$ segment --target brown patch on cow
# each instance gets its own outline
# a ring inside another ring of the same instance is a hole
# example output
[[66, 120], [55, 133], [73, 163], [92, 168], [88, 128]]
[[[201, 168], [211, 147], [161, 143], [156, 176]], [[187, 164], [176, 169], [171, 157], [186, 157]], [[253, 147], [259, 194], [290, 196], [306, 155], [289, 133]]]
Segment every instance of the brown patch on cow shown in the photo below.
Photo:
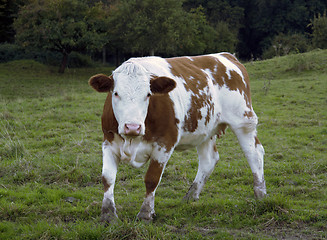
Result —
[[163, 167], [159, 162], [155, 160], [151, 160], [151, 161], [146, 174], [145, 176], [145, 180], [144, 180], [146, 188], [146, 195], [148, 195], [154, 191], [158, 185], [162, 174], [163, 168]]
[[[184, 86], [186, 90], [192, 92], [191, 99], [191, 106], [184, 120], [185, 123], [183, 127], [185, 131], [193, 132], [197, 129], [199, 120], [205, 117], [205, 125], [209, 122], [211, 117], [214, 112], [214, 106], [211, 101], [211, 97], [209, 93], [205, 91], [208, 84], [208, 76], [203, 70], [209, 70], [214, 79], [212, 79], [212, 83], [221, 87], [225, 85], [232, 91], [238, 91], [243, 95], [248, 107], [251, 108], [251, 100], [249, 78], [245, 67], [232, 55], [227, 53], [221, 55], [229, 60], [239, 68], [244, 78], [244, 83], [241, 76], [235, 71], [229, 71], [230, 77], [227, 74], [227, 69], [225, 65], [220, 62], [218, 58], [211, 56], [179, 57], [166, 59], [170, 65], [170, 69], [173, 75], [184, 79]], [[202, 116], [201, 111], [202, 107], [207, 107], [208, 110], [206, 116]]]
[[236, 91], [238, 90], [243, 96], [245, 100], [246, 104], [250, 109], [252, 104], [251, 101], [251, 95], [250, 91], [249, 78], [247, 72], [242, 64], [242, 68], [239, 66], [237, 66], [241, 69], [246, 85], [244, 83], [241, 76], [235, 71], [230, 71], [231, 77], [230, 81], [227, 81], [226, 85], [227, 85], [230, 90]]
[[104, 192], [107, 192], [110, 186], [104, 176], [102, 176], [102, 180], [104, 187]]
[[212, 100], [212, 98], [210, 95], [209, 99], [206, 99], [205, 103], [207, 106], [207, 114], [205, 120], [205, 124], [206, 126], [209, 122], [211, 118], [211, 117], [214, 113], [214, 104]]
[[218, 150], [216, 144], [214, 144], [213, 147], [214, 152], [218, 152]]
[[[193, 132], [197, 129], [199, 120], [205, 117], [205, 124], [209, 123], [210, 119], [214, 112], [214, 106], [212, 102], [212, 98], [207, 89], [208, 85], [208, 75], [203, 71], [208, 69], [213, 73], [217, 67], [217, 63], [213, 57], [207, 56], [198, 56], [190, 58], [185, 57], [171, 58], [166, 60], [170, 65], [172, 74], [176, 76], [184, 79], [184, 86], [186, 90], [192, 92], [191, 99], [191, 106], [186, 116], [185, 116], [183, 129], [186, 131]], [[202, 116], [201, 111], [203, 107], [207, 108], [206, 116]]]
[[245, 115], [243, 116], [248, 118], [249, 118], [249, 119], [253, 117], [254, 115], [253, 111], [245, 111], [243, 115]]
[[171, 67], [170, 69], [173, 75], [184, 79], [185, 81], [184, 85], [187, 91], [191, 91], [195, 94], [198, 94], [200, 90], [202, 90], [207, 86], [207, 82], [206, 78], [207, 76], [201, 69], [209, 68], [209, 66], [203, 65], [201, 64], [203, 56], [199, 56], [195, 57], [192, 57], [193, 61], [189, 58], [185, 57], [181, 57], [173, 58], [166, 59], [168, 63], [169, 63]]
[[178, 131], [177, 125], [179, 122], [179, 120], [175, 118], [175, 115], [173, 103], [168, 94], [155, 94], [150, 97], [147, 116], [145, 120], [145, 133], [144, 140], [151, 142], [157, 142], [161, 146], [165, 146], [167, 152], [175, 145], [177, 141]]
[[214, 70], [216, 70], [213, 73], [213, 78], [214, 76], [213, 82], [214, 84], [218, 84], [221, 88], [225, 83], [225, 82], [228, 78], [228, 76], [226, 72], [226, 66], [221, 63], [216, 57], [215, 59], [217, 66]]
[[259, 137], [255, 136], [255, 145], [256, 147], [259, 143], [261, 146], [261, 143], [258, 138]]
[[118, 135], [118, 123], [114, 115], [113, 109], [112, 106], [112, 95], [113, 94], [109, 93], [106, 99], [103, 110], [102, 121], [102, 128], [104, 135], [104, 140], [109, 140], [107, 141], [112, 142], [114, 138], [114, 134], [117, 133]]
[[218, 126], [217, 134], [218, 138], [221, 138], [225, 133], [225, 131], [228, 126], [226, 123], [220, 123]]
[[[244, 78], [244, 82], [243, 82], [242, 78], [238, 73], [234, 71], [230, 71], [231, 78], [230, 81], [226, 81], [226, 84], [230, 90], [236, 91], [238, 90], [242, 95], [244, 92], [244, 98], [248, 107], [251, 108], [251, 100], [250, 85], [249, 78], [248, 74], [244, 65], [240, 63], [234, 55], [227, 53], [222, 54], [222, 56], [223, 56], [229, 60], [240, 69], [242, 73]], [[246, 85], [244, 84], [245, 81]]]

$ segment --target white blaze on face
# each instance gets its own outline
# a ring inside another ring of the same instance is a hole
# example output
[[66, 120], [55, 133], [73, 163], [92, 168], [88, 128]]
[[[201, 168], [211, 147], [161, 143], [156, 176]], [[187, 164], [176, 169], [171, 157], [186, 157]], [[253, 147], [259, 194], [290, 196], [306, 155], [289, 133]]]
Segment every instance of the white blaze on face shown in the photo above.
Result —
[[147, 115], [150, 93], [150, 86], [149, 77], [146, 72], [141, 66], [130, 63], [126, 63], [113, 72], [114, 84], [112, 103], [114, 114], [118, 123], [118, 133], [122, 135], [127, 135], [136, 136], [145, 134], [145, 119]]

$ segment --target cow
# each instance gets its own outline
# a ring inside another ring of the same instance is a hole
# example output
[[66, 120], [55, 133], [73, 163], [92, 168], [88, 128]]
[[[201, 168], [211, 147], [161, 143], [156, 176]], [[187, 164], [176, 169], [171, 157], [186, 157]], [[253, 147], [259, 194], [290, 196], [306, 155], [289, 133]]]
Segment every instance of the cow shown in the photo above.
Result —
[[216, 146], [216, 139], [221, 137], [228, 126], [236, 136], [250, 166], [253, 176], [254, 196], [259, 199], [263, 198], [266, 194], [263, 165], [264, 149], [257, 136], [256, 126], [259, 120], [252, 107], [249, 79], [246, 69], [231, 53], [218, 53], [206, 55], [189, 57], [161, 58], [156, 56], [129, 59], [112, 72], [112, 75], [98, 74], [90, 78], [89, 85], [99, 92], [104, 92], [108, 93], [103, 109], [102, 122], [102, 129], [104, 136], [104, 140], [102, 144], [103, 160], [102, 177], [104, 188], [104, 194], [101, 213], [101, 220], [109, 223], [118, 220], [114, 198], [114, 189], [118, 163], [128, 163], [136, 168], [140, 167], [149, 161], [149, 165], [144, 179], [146, 192], [144, 200], [137, 218], [146, 221], [152, 221], [155, 214], [154, 206], [156, 190], [161, 180], [166, 165], [174, 150], [184, 150], [196, 147], [199, 159], [197, 174], [184, 199], [186, 201], [198, 199], [201, 191], [219, 159], [219, 155]]

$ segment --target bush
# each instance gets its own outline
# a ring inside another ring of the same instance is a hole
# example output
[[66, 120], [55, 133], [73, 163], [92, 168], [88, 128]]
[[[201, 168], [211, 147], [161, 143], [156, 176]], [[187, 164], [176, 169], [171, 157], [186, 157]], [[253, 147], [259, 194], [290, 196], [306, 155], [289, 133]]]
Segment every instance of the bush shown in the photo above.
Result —
[[224, 22], [218, 22], [215, 29], [217, 34], [216, 36], [217, 42], [217, 47], [215, 52], [227, 51], [232, 53], [235, 52], [235, 49], [238, 42], [236, 34], [231, 31], [228, 23]]
[[[73, 52], [69, 55], [68, 62], [68, 67], [73, 68], [86, 67], [90, 67], [94, 66], [94, 63], [90, 57], [86, 55], [81, 54], [77, 52]], [[58, 65], [60, 64], [55, 64]]]
[[18, 45], [5, 43], [4, 44], [0, 44], [0, 62], [7, 62], [17, 60], [28, 59], [38, 61], [38, 62], [50, 65], [59, 65], [61, 57], [61, 54], [59, 53], [48, 51], [44, 51], [37, 49], [26, 49]]
[[215, 25], [217, 26], [204, 26], [203, 29], [204, 29], [203, 34], [203, 40], [205, 43], [205, 49], [204, 53], [228, 52], [232, 52], [231, 53], [235, 52], [236, 46], [238, 42], [236, 34], [233, 32], [231, 30], [228, 23], [220, 21]]
[[269, 48], [263, 53], [262, 58], [265, 59], [271, 58], [277, 56], [284, 56], [289, 54], [298, 53], [303, 53], [308, 51], [312, 49], [311, 44], [308, 38], [307, 38], [302, 34], [297, 33], [293, 34], [285, 34], [281, 33], [276, 36], [275, 37], [270, 48]]
[[315, 48], [327, 49], [327, 19], [326, 10], [323, 15], [319, 14], [318, 14], [316, 18], [316, 15], [309, 25], [310, 26], [311, 26], [313, 30], [312, 37], [313, 37], [312, 41]]
[[[54, 52], [46, 50], [34, 49], [30, 48], [26, 49], [18, 45], [5, 43], [0, 45], [0, 62], [7, 62], [17, 60], [27, 59], [34, 60], [41, 63], [48, 65], [55, 66], [59, 66], [62, 58], [62, 54], [58, 52]], [[94, 65], [94, 64], [90, 57], [76, 52], [72, 52], [69, 56], [68, 62], [68, 66], [72, 68], [85, 67], [90, 67]]]
[[0, 44], [0, 62], [5, 62], [15, 60], [22, 59], [24, 55], [24, 50], [20, 47], [17, 45], [5, 43], [4, 44]]

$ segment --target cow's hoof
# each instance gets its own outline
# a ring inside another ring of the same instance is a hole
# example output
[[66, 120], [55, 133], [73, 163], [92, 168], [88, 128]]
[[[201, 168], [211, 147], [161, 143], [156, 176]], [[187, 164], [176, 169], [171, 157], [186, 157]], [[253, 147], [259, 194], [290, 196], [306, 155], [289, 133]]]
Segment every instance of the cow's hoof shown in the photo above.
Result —
[[113, 224], [117, 223], [119, 219], [117, 215], [107, 214], [102, 214], [100, 220], [102, 223], [106, 225]]
[[100, 221], [103, 223], [107, 224], [111, 224], [116, 223], [118, 219], [118, 215], [117, 215], [115, 206], [112, 201], [104, 201], [102, 206], [101, 217]]
[[154, 219], [156, 215], [155, 214], [155, 213], [139, 212], [137, 216], [137, 219], [143, 222], [148, 223], [152, 222]]
[[254, 188], [254, 194], [256, 199], [259, 200], [260, 200], [267, 196], [266, 189]]
[[197, 193], [196, 194], [197, 190], [197, 184], [193, 183], [189, 189], [189, 190], [185, 196], [183, 197], [183, 201], [186, 202], [195, 201], [199, 200], [199, 197]]

